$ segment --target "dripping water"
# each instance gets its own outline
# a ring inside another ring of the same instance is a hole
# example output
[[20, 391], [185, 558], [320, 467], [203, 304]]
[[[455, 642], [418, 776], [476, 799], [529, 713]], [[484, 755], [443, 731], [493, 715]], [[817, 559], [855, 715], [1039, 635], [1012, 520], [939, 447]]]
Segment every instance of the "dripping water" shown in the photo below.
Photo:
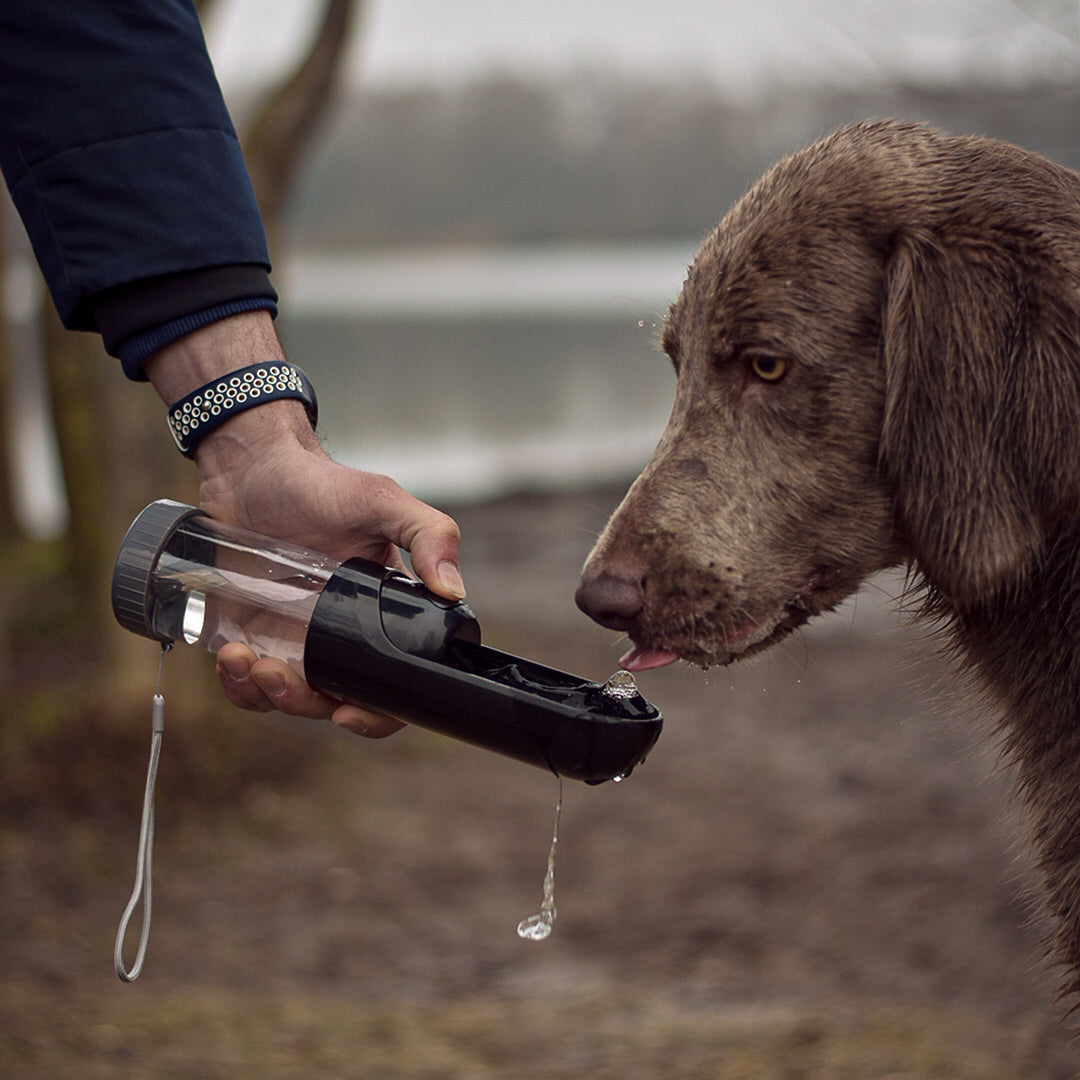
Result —
[[543, 886], [543, 895], [540, 911], [521, 921], [517, 928], [518, 935], [525, 940], [536, 941], [545, 940], [551, 933], [556, 916], [554, 897], [554, 866], [563, 798], [562, 778], [558, 776], [558, 789], [553, 834]]
[[[556, 916], [554, 897], [554, 867], [563, 799], [562, 777], [558, 777], [558, 789], [553, 834], [544, 881], [542, 902], [539, 912], [521, 921], [517, 928], [518, 935], [525, 940], [544, 941], [551, 933]], [[617, 671], [602, 685], [601, 694], [613, 699], [628, 699], [636, 696], [638, 692], [635, 680], [631, 672]], [[620, 783], [626, 778], [623, 774], [613, 777], [614, 783]]]

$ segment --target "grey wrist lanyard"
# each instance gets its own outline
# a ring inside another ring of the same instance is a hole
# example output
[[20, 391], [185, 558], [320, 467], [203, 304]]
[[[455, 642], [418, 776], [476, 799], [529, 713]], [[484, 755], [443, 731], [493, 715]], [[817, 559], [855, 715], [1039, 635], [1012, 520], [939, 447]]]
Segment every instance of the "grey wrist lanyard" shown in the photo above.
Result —
[[[125, 982], [133, 982], [142, 970], [149, 938], [151, 921], [153, 836], [154, 832], [154, 795], [164, 724], [164, 698], [161, 693], [161, 681], [164, 658], [172, 643], [163, 643], [158, 671], [157, 688], [152, 700], [151, 721], [151, 746], [139, 837], [135, 881], [132, 893], [120, 921], [114, 949], [114, 967], [119, 978]], [[141, 898], [142, 904], [142, 924], [136, 957], [131, 967], [126, 967], [123, 954], [125, 941], [131, 920]]]

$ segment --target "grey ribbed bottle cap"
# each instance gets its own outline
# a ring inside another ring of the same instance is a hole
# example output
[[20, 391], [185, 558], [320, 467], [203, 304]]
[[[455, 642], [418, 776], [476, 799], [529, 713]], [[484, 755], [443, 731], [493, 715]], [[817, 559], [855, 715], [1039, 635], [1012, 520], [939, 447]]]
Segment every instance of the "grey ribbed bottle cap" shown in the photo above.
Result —
[[136, 517], [123, 540], [114, 569], [111, 591], [112, 611], [122, 627], [160, 642], [171, 640], [156, 633], [152, 627], [150, 605], [150, 582], [159, 554], [178, 525], [189, 517], [205, 514], [199, 508], [167, 499], [151, 503]]

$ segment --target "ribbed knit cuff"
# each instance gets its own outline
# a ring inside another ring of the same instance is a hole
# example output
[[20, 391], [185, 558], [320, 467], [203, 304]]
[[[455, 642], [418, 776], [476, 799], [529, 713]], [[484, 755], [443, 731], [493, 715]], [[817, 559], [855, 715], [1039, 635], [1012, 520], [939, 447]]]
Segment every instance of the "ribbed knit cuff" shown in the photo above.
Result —
[[[235, 264], [210, 267], [141, 279], [108, 289], [89, 298], [93, 324], [100, 331], [105, 348], [112, 356], [124, 357], [123, 370], [132, 379], [145, 380], [141, 365], [153, 351], [182, 335], [231, 314], [262, 309], [276, 313], [277, 294], [270, 281], [267, 267], [260, 264]], [[144, 335], [150, 335], [149, 344], [143, 342]]]
[[125, 373], [131, 380], [144, 378], [141, 372], [142, 365], [152, 354], [189, 333], [231, 316], [257, 310], [266, 310], [276, 317], [277, 307], [274, 301], [266, 297], [255, 297], [244, 300], [232, 301], [175, 319], [135, 335], [120, 343], [117, 351]]

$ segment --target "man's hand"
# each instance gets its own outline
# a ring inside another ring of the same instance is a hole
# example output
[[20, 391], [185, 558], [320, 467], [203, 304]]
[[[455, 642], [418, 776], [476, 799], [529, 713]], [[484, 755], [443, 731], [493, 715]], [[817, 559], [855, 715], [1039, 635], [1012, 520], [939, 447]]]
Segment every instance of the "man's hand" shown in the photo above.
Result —
[[[200, 478], [200, 504], [211, 516], [342, 559], [359, 556], [403, 569], [402, 549], [409, 551], [414, 571], [431, 590], [452, 600], [465, 596], [459, 565], [460, 532], [452, 519], [408, 494], [390, 478], [348, 468], [333, 461], [322, 449], [299, 402], [282, 399], [237, 414], [202, 440], [194, 452]], [[268, 313], [255, 312], [223, 320], [178, 340], [155, 354], [143, 368], [168, 405], [215, 378], [250, 364], [284, 359]], [[244, 645], [230, 644], [219, 652], [217, 670], [225, 696], [239, 707], [263, 711], [275, 709], [299, 716], [328, 719], [359, 734], [380, 738], [403, 726], [393, 718], [339, 702], [313, 691], [286, 663], [268, 658], [259, 659]]]

